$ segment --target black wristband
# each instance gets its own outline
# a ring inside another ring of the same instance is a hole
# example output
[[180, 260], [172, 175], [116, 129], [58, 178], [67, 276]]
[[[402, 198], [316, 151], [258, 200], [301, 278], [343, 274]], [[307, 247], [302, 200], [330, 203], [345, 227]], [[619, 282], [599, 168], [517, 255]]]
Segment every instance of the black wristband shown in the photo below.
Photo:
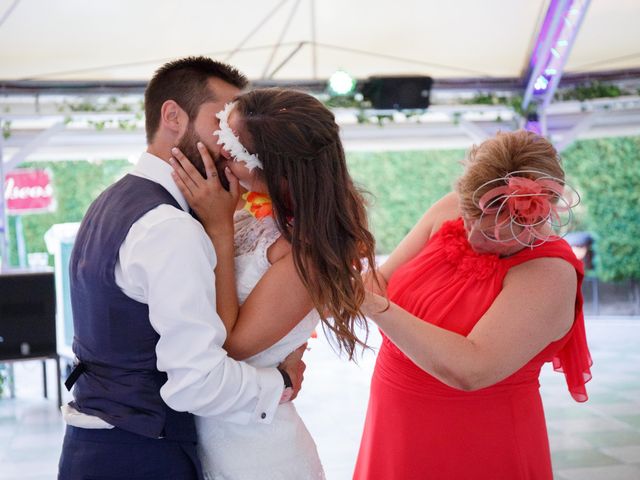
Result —
[[285, 388], [293, 388], [293, 384], [291, 379], [288, 373], [283, 369], [279, 367], [277, 367], [277, 369], [281, 374], [283, 378], [284, 382]]

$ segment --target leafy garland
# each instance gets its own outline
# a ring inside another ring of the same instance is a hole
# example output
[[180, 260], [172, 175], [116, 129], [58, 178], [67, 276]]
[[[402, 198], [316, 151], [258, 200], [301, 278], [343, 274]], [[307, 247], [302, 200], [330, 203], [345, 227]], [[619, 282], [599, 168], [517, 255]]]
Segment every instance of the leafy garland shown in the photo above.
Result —
[[480, 92], [470, 99], [462, 101], [463, 104], [478, 105], [503, 105], [511, 108], [519, 115], [524, 118], [526, 118], [528, 114], [536, 112], [536, 103], [530, 102], [526, 109], [522, 109], [523, 97], [522, 95], [514, 95], [512, 96], [500, 95], [493, 93], [484, 93]]
[[[65, 124], [73, 122], [73, 113], [128, 113], [133, 114], [133, 118], [127, 118], [96, 120], [87, 120], [88, 124], [92, 126], [98, 131], [102, 131], [108, 128], [116, 128], [127, 131], [134, 131], [144, 117], [144, 108], [142, 99], [135, 103], [123, 103], [117, 96], [112, 96], [105, 100], [94, 102], [87, 100], [75, 103], [65, 101], [56, 108], [61, 113], [66, 113]], [[371, 102], [363, 98], [360, 93], [345, 95], [322, 95], [318, 97], [327, 108], [343, 108], [356, 110], [357, 121], [361, 124], [376, 123], [382, 126], [394, 121], [393, 113], [371, 113]], [[640, 88], [634, 91], [622, 88], [616, 85], [593, 81], [567, 88], [560, 88], [553, 98], [558, 101], [566, 101], [573, 100], [584, 101], [599, 98], [613, 98], [625, 95], [640, 95]], [[460, 102], [464, 105], [503, 105], [508, 107], [523, 118], [536, 111], [536, 102], [530, 102], [526, 109], [522, 108], [523, 96], [518, 94], [509, 96], [488, 92], [479, 92], [471, 98]], [[0, 125], [4, 139], [8, 139], [11, 135], [12, 122], [8, 120], [1, 120]], [[416, 117], [425, 112], [422, 110], [403, 112], [407, 118]], [[459, 122], [460, 114], [454, 114], [453, 123]], [[5, 112], [10, 112], [7, 106]]]
[[623, 89], [616, 85], [603, 83], [596, 81], [578, 85], [570, 89], [559, 89], [553, 99], [560, 101], [573, 100], [582, 101], [599, 98], [613, 98], [627, 95], [640, 94], [640, 88], [636, 91], [627, 90]]
[[[90, 119], [86, 120], [87, 124], [93, 127], [98, 131], [102, 131], [108, 128], [117, 128], [127, 131], [133, 131], [137, 129], [139, 124], [144, 118], [144, 109], [142, 100], [132, 103], [128, 103], [122, 102], [117, 96], [111, 96], [107, 100], [95, 101], [84, 100], [79, 102], [70, 102], [65, 100], [60, 104], [56, 106], [56, 110], [61, 114], [65, 114], [64, 121], [66, 126], [74, 121], [74, 113], [101, 113], [124, 114], [132, 114], [132, 118], [106, 118], [103, 120], [96, 120]], [[4, 140], [11, 136], [12, 128], [12, 121], [4, 119], [0, 121], [0, 126]], [[10, 113], [10, 108], [5, 106], [4, 113]]]
[[11, 126], [12, 122], [9, 120], [5, 120], [1, 122], [2, 132], [3, 137], [6, 141], [11, 135]]
[[[90, 113], [103, 113], [107, 112], [116, 113], [134, 113], [133, 119], [108, 119], [96, 121], [94, 120], [88, 120], [88, 124], [92, 126], [98, 131], [102, 131], [108, 127], [116, 127], [122, 130], [133, 131], [137, 128], [138, 124], [143, 118], [144, 105], [142, 100], [133, 105], [129, 103], [121, 103], [117, 97], [111, 96], [106, 101], [93, 103], [86, 100], [78, 103], [73, 103], [64, 101], [62, 105], [58, 106], [58, 111], [62, 113], [68, 112], [79, 113], [77, 112]], [[65, 125], [70, 123], [74, 120], [70, 114], [65, 117]]]
[[[559, 88], [554, 95], [554, 101], [564, 101], [577, 100], [581, 102], [601, 98], [614, 98], [626, 95], [640, 95], [640, 88], [634, 90], [624, 89], [616, 85], [603, 83], [597, 81], [594, 81], [565, 88]], [[491, 92], [487, 93], [479, 92], [473, 98], [463, 101], [464, 104], [489, 105], [505, 105], [510, 107], [521, 116], [526, 118], [527, 115], [536, 111], [536, 106], [534, 102], [530, 102], [526, 109], [522, 109], [523, 95], [518, 95], [508, 96], [495, 94]]]

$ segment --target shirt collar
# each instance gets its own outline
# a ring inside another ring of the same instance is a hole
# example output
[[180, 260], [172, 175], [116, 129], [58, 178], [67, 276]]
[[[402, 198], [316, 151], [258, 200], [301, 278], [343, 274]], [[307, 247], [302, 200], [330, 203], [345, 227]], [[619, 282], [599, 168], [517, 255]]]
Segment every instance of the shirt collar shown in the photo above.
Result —
[[171, 176], [173, 169], [169, 164], [158, 157], [148, 152], [143, 152], [140, 157], [133, 172], [133, 174], [147, 179], [159, 184], [167, 190], [174, 198], [185, 212], [189, 211], [188, 203], [178, 188]]

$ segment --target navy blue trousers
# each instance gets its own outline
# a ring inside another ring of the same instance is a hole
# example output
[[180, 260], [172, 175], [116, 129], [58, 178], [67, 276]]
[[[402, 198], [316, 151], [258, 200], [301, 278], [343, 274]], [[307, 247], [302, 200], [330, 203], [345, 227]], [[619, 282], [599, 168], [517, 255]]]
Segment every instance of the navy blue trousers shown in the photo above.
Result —
[[85, 429], [67, 426], [59, 466], [58, 480], [203, 480], [202, 472], [195, 443], [176, 442], [163, 439], [152, 439], [118, 429]]

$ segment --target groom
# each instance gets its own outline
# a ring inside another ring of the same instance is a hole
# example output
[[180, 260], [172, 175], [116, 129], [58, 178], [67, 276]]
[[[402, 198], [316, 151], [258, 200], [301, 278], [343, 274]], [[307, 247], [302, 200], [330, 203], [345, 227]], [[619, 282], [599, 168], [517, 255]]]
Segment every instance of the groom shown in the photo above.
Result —
[[171, 148], [177, 145], [189, 158], [199, 159], [196, 142], [201, 140], [217, 158], [220, 150], [212, 133], [218, 128], [216, 114], [247, 85], [247, 79], [233, 67], [202, 57], [190, 57], [165, 64], [154, 74], [145, 93], [147, 151], [142, 154], [134, 171], [104, 191], [89, 208], [79, 229], [70, 264], [71, 295], [75, 332], [73, 348], [79, 362], [67, 381], [68, 388], [74, 385], [74, 401], [62, 408], [67, 426], [59, 468], [59, 480], [106, 479], [202, 480], [201, 468], [196, 453], [196, 434], [193, 415], [218, 415], [239, 423], [270, 423], [280, 400], [298, 392], [304, 369], [301, 349], [291, 354], [278, 369], [258, 369], [230, 359], [222, 348], [226, 331], [217, 314], [214, 285], [215, 251], [202, 226], [188, 212], [188, 205], [171, 178]]

